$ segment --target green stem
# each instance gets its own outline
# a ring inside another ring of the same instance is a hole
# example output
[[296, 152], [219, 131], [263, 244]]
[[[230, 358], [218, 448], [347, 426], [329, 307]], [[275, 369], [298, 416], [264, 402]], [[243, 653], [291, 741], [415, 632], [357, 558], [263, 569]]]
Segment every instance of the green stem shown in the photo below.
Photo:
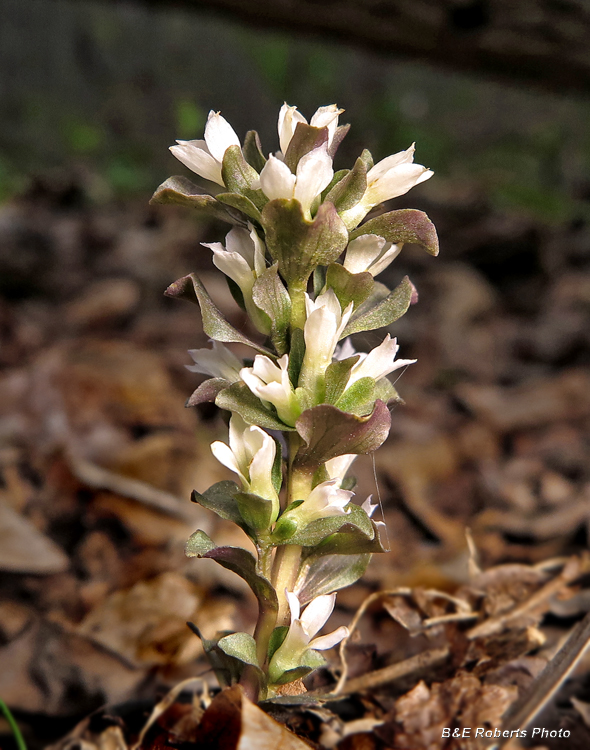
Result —
[[[260, 667], [264, 670], [267, 659], [269, 642], [277, 620], [277, 612], [274, 610], [266, 610], [262, 604], [259, 610], [259, 615], [254, 634], [254, 638], [257, 646], [257, 656]], [[270, 543], [258, 549], [259, 569], [261, 574], [270, 581], [272, 574], [272, 554], [273, 548]]]
[[[291, 545], [287, 544], [280, 547], [277, 551], [273, 565], [272, 580], [279, 602], [279, 610], [277, 618], [277, 625], [289, 625], [289, 607], [285, 591], [293, 591], [299, 571], [302, 548], [298, 545]], [[287, 497], [287, 506], [297, 500], [305, 500], [311, 491], [312, 474], [297, 469], [294, 465], [294, 459], [301, 444], [301, 440], [297, 433], [289, 433], [289, 463], [287, 481], [288, 492]]]
[[288, 625], [290, 620], [289, 613], [289, 607], [285, 592], [293, 590], [298, 575], [301, 555], [301, 547], [297, 545], [283, 545], [278, 551], [275, 560], [273, 584], [276, 591], [279, 603], [279, 610], [277, 618], [277, 625]]
[[305, 324], [306, 318], [305, 296], [306, 288], [306, 284], [291, 284], [288, 289], [291, 300], [291, 330], [298, 328], [303, 329]]
[[14, 718], [7, 705], [0, 698], [0, 712], [3, 714], [7, 721], [13, 734], [18, 750], [28, 750], [23, 736]]

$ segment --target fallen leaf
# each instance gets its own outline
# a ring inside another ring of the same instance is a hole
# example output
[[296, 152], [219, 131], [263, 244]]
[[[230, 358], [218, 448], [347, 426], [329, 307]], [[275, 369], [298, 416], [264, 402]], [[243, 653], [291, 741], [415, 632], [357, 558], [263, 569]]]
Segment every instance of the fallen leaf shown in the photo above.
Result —
[[197, 733], [196, 746], [201, 750], [309, 750], [309, 745], [273, 719], [247, 699], [238, 685], [223, 691], [214, 699], [202, 718]]
[[[186, 621], [195, 618], [200, 601], [199, 590], [184, 577], [176, 573], [167, 572], [149, 581], [140, 581], [128, 590], [115, 592], [88, 614], [76, 631], [90, 637], [137, 666], [173, 663], [181, 654], [183, 661], [190, 661], [201, 651], [197, 640], [186, 627]], [[187, 644], [194, 644], [194, 649], [186, 649]]]
[[43, 574], [54, 574], [66, 571], [69, 566], [69, 559], [62, 549], [44, 534], [37, 529], [27, 518], [17, 512], [4, 501], [0, 500], [0, 570], [22, 573]]

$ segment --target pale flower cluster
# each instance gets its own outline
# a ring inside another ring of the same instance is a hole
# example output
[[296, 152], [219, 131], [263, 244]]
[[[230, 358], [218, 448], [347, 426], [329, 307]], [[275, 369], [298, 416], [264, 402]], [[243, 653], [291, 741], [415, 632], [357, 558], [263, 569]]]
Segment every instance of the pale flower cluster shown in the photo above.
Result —
[[[318, 128], [327, 127], [328, 138], [325, 143], [304, 155], [298, 162], [294, 174], [285, 162], [285, 157], [295, 133], [298, 124], [307, 122], [303, 115], [294, 107], [285, 103], [279, 112], [278, 127], [280, 151], [270, 155], [259, 175], [252, 185], [252, 189], [260, 188], [269, 200], [281, 198], [299, 200], [305, 216], [309, 219], [314, 205], [323, 191], [330, 183], [334, 174], [331, 151], [340, 113], [344, 112], [335, 105], [320, 107], [312, 117], [309, 124]], [[357, 205], [342, 213], [341, 218], [349, 229], [357, 226], [367, 213], [377, 204], [405, 194], [414, 186], [430, 178], [434, 172], [421, 165], [413, 163], [415, 147], [413, 143], [408, 149], [385, 158], [372, 167], [367, 174], [367, 189]], [[180, 140], [169, 149], [185, 166], [206, 179], [225, 187], [222, 173], [223, 159], [228, 148], [242, 145], [235, 131], [220, 113], [211, 111], [208, 116], [203, 140]]]

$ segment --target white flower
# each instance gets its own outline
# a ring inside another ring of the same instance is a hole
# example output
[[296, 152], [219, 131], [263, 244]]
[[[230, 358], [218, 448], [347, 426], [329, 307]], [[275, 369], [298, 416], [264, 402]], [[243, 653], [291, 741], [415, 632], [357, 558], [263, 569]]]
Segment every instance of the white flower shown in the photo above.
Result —
[[317, 375], [324, 372], [326, 367], [330, 364], [338, 341], [352, 313], [353, 303], [351, 302], [343, 313], [339, 302], [333, 290], [330, 288], [313, 301], [307, 294], [305, 298], [307, 317], [304, 327], [304, 335], [306, 347], [302, 368], [302, 379], [306, 380], [310, 372]]
[[260, 187], [269, 200], [280, 199], [296, 199], [301, 203], [304, 214], [309, 218], [312, 204], [317, 196], [327, 187], [333, 176], [332, 160], [327, 151], [326, 147], [322, 146], [307, 153], [299, 161], [294, 175], [287, 165], [277, 157], [270, 155], [260, 174]]
[[223, 378], [231, 382], [235, 382], [239, 380], [239, 372], [243, 365], [242, 361], [237, 358], [227, 347], [217, 341], [213, 341], [211, 349], [205, 348], [188, 350], [188, 352], [196, 364], [192, 365], [185, 365], [187, 369], [193, 372], [205, 374], [218, 378]]
[[230, 124], [217, 112], [210, 111], [204, 133], [204, 140], [193, 140], [189, 141], [177, 140], [178, 145], [170, 147], [170, 151], [187, 167], [202, 177], [218, 184], [224, 186], [221, 170], [224, 154], [228, 147], [235, 145], [240, 146], [240, 140]]
[[369, 353], [359, 353], [360, 360], [353, 366], [347, 385], [347, 388], [357, 381], [364, 377], [369, 377], [377, 381], [396, 370], [416, 362], [416, 360], [394, 360], [399, 348], [396, 338], [392, 339], [388, 333], [383, 342]]
[[314, 521], [329, 517], [347, 515], [351, 512], [345, 509], [354, 493], [350, 491], [340, 489], [340, 479], [334, 478], [318, 484], [311, 492], [301, 505], [292, 511], [292, 515], [301, 519], [306, 525]]
[[432, 171], [421, 165], [413, 163], [415, 144], [411, 145], [408, 149], [385, 158], [372, 167], [367, 174], [367, 189], [362, 200], [365, 206], [370, 208], [384, 201], [403, 195], [416, 185], [428, 179], [433, 175]]
[[[377, 507], [379, 507], [379, 503], [372, 503], [372, 495], [369, 495], [366, 499], [361, 505], [361, 509], [365, 511], [370, 519]], [[376, 531], [379, 539], [383, 533], [387, 539], [387, 535], [386, 524], [382, 521], [373, 521]]]
[[270, 330], [270, 322], [267, 317], [254, 303], [252, 297], [252, 291], [255, 280], [266, 269], [265, 252], [265, 247], [253, 226], [249, 223], [249, 230], [242, 228], [234, 228], [226, 235], [225, 246], [219, 242], [213, 243], [202, 243], [203, 246], [210, 248], [213, 252], [213, 261], [216, 267], [235, 282], [242, 292], [246, 309], [250, 317], [261, 332], [268, 334]]
[[217, 460], [238, 475], [241, 481], [244, 491], [256, 494], [273, 502], [273, 514], [272, 523], [276, 519], [279, 509], [279, 499], [272, 482], [272, 470], [276, 453], [276, 445], [274, 441], [264, 430], [254, 425], [250, 426], [238, 415], [234, 413], [230, 419], [229, 434], [229, 446], [220, 441], [215, 441], [211, 446], [211, 451]]
[[379, 504], [377, 503], [372, 503], [372, 495], [369, 495], [363, 503], [362, 502], [361, 508], [366, 512], [369, 517], [373, 517], [372, 516], [375, 510]]
[[332, 648], [349, 635], [348, 628], [342, 626], [326, 636], [315, 637], [328, 620], [334, 608], [336, 594], [318, 596], [309, 603], [301, 615], [300, 610], [299, 598], [294, 593], [286, 591], [290, 608], [291, 622], [285, 639], [271, 660], [269, 667], [269, 675], [272, 682], [278, 680], [285, 671], [296, 668], [301, 665], [301, 661], [307, 650], [326, 650]]
[[356, 454], [344, 454], [344, 455], [336, 457], [325, 462], [324, 466], [331, 480], [338, 480], [338, 486], [340, 486], [345, 477], [348, 470], [357, 456]]
[[341, 217], [348, 228], [356, 226], [372, 208], [380, 203], [405, 194], [414, 186], [428, 179], [433, 175], [432, 171], [421, 165], [413, 163], [415, 144], [406, 150], [387, 157], [372, 167], [367, 174], [367, 188], [360, 202], [355, 206], [342, 213]]
[[[278, 124], [279, 141], [282, 154], [285, 154], [287, 150], [298, 123], [307, 123], [306, 119], [294, 106], [290, 106], [284, 103], [279, 113]], [[336, 130], [338, 125], [338, 117], [344, 110], [338, 109], [336, 105], [327, 105], [319, 108], [312, 117], [310, 123], [313, 126], [319, 128], [328, 127], [328, 145], [331, 145]]]
[[271, 359], [264, 355], [256, 355], [252, 368], [241, 368], [240, 376], [254, 394], [264, 401], [269, 402], [275, 406], [279, 418], [286, 424], [293, 426], [301, 412], [288, 373], [289, 358], [286, 353], [274, 364]]
[[404, 243], [394, 244], [377, 235], [368, 235], [362, 235], [350, 242], [347, 248], [343, 266], [351, 273], [355, 274], [367, 271], [375, 276], [382, 271], [398, 256]]

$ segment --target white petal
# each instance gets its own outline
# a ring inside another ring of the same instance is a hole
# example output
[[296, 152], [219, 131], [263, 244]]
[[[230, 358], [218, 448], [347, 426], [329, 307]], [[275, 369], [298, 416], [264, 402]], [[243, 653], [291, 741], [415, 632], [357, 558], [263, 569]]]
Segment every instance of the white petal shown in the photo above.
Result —
[[371, 517], [378, 506], [378, 503], [372, 504], [372, 495], [369, 495], [363, 503], [362, 502], [361, 508], [366, 512], [369, 517]]
[[345, 328], [352, 314], [354, 306], [354, 302], [350, 302], [349, 304], [342, 313], [342, 318], [341, 323], [338, 329], [336, 343], [335, 341], [335, 345], [339, 339], [341, 334]]
[[214, 250], [213, 262], [216, 267], [235, 282], [246, 295], [250, 293], [255, 279], [252, 270], [242, 255], [231, 252]]
[[269, 158], [262, 170], [260, 174], [260, 186], [266, 196], [271, 200], [282, 198], [289, 199], [293, 197], [296, 179], [296, 177], [290, 170], [288, 166], [270, 154]]
[[204, 178], [223, 186], [224, 184], [221, 174], [221, 166], [204, 148], [196, 144], [201, 144], [205, 145], [205, 141], [193, 141], [191, 142], [179, 142], [179, 145], [171, 146], [170, 150], [177, 159], [194, 172]]
[[289, 354], [285, 354], [277, 360], [277, 363], [282, 371], [283, 375], [288, 372], [289, 360]]
[[242, 437], [245, 452], [249, 464], [253, 457], [263, 447], [264, 439], [267, 435], [262, 429], [255, 425], [251, 425], [244, 430]]
[[304, 358], [304, 366], [327, 366], [332, 357], [337, 339], [338, 322], [333, 314], [324, 307], [315, 310], [308, 316], [304, 325], [304, 336], [306, 347]]
[[292, 403], [293, 396], [291, 390], [286, 391], [282, 383], [273, 382], [258, 388], [258, 394], [260, 398], [273, 404], [277, 410], [278, 416], [287, 424], [292, 425], [296, 419], [298, 415], [293, 412]]
[[242, 228], [234, 228], [226, 235], [225, 246], [228, 252], [238, 253], [246, 260], [250, 268], [254, 269], [254, 244], [251, 237], [251, 233], [247, 230]]
[[273, 439], [265, 433], [263, 433], [264, 437], [261, 447], [257, 450], [251, 461], [249, 469], [250, 484], [253, 491], [259, 494], [264, 493], [263, 497], [268, 497], [272, 492], [272, 497], [276, 495], [272, 483], [272, 470], [276, 453], [276, 445]]
[[328, 145], [330, 145], [332, 141], [338, 125], [338, 116], [345, 111], [336, 107], [338, 106], [334, 104], [321, 107], [315, 112], [310, 121], [311, 125], [319, 128], [328, 127]]
[[325, 467], [328, 473], [329, 479], [338, 479], [342, 481], [353, 462], [357, 458], [356, 454], [345, 454], [332, 459], [325, 462]]
[[388, 246], [378, 259], [372, 263], [371, 267], [367, 270], [374, 276], [375, 276], [382, 272], [400, 253], [404, 243], [395, 244], [387, 243]]
[[342, 312], [340, 303], [335, 293], [331, 287], [328, 290], [317, 297], [314, 303], [314, 309], [325, 308], [331, 312], [334, 316], [338, 318], [341, 316]]
[[381, 254], [386, 244], [386, 240], [380, 236], [371, 234], [362, 235], [350, 242], [347, 248], [343, 265], [349, 272], [354, 274], [368, 271], [374, 262]]
[[240, 141], [232, 126], [218, 113], [210, 111], [205, 129], [204, 137], [208, 148], [211, 154], [221, 165], [226, 149], [233, 145], [241, 146]]
[[304, 211], [309, 211], [312, 203], [330, 182], [333, 176], [332, 160], [325, 147], [320, 147], [304, 155], [299, 161], [296, 172], [296, 180], [294, 196], [302, 205]]
[[332, 594], [319, 596], [314, 599], [308, 604], [300, 618], [303, 629], [311, 639], [324, 626], [332, 613], [335, 604], [336, 594]]
[[254, 247], [253, 258], [253, 267], [258, 278], [266, 269], [265, 249], [265, 245], [258, 235], [256, 230], [252, 224], [248, 224], [250, 232], [250, 238]]
[[285, 590], [285, 593], [289, 604], [290, 610], [291, 621], [292, 623], [300, 618], [300, 603], [298, 598], [296, 594], [292, 592]]
[[193, 372], [197, 372], [209, 375], [213, 377], [222, 377], [233, 382], [239, 379], [239, 371], [242, 366], [241, 362], [229, 349], [219, 342], [214, 341], [212, 349], [203, 348], [190, 350], [188, 352], [194, 361], [195, 365], [187, 365], [186, 368]]
[[390, 170], [382, 177], [370, 184], [366, 192], [362, 202], [368, 201], [373, 205], [383, 202], [392, 198], [398, 197], [408, 192], [411, 188], [432, 176], [433, 172], [421, 165], [415, 164], [402, 164]]
[[407, 365], [415, 363], [416, 360], [395, 360], [395, 356], [399, 348], [396, 339], [392, 339], [388, 333], [381, 344], [370, 352], [367, 355], [363, 360], [358, 362], [352, 369], [348, 384], [348, 388], [353, 383], [363, 377], [370, 377], [378, 380], [392, 372]]
[[233, 413], [230, 419], [229, 426], [229, 446], [235, 456], [244, 477], [247, 477], [250, 458], [244, 442], [244, 434], [250, 427], [239, 414]]
[[354, 493], [350, 491], [340, 489], [338, 478], [334, 478], [323, 482], [317, 485], [311, 492], [301, 508], [306, 510], [316, 510], [319, 517], [327, 517], [331, 515], [344, 515], [348, 513], [343, 509], [349, 502]]
[[225, 466], [238, 475], [244, 484], [247, 484], [247, 479], [243, 473], [233, 452], [227, 445], [220, 441], [216, 441], [211, 444], [211, 450], [216, 459]]
[[262, 355], [256, 355], [254, 361], [252, 369], [254, 374], [260, 378], [266, 383], [282, 381], [282, 373], [281, 368], [276, 366], [269, 357]]
[[341, 626], [328, 635], [317, 637], [311, 641], [309, 647], [315, 650], [326, 650], [332, 648], [350, 635], [348, 628], [344, 626]]
[[368, 184], [385, 175], [389, 170], [401, 164], [413, 163], [415, 148], [415, 144], [412, 144], [407, 150], [388, 156], [379, 162], [370, 169], [367, 175], [367, 180]]
[[265, 385], [264, 381], [263, 381], [253, 373], [253, 368], [242, 368], [240, 371], [240, 377], [246, 384], [252, 393], [260, 398], [261, 396], [260, 389], [264, 387]]
[[307, 123], [306, 118], [294, 106], [290, 106], [284, 103], [279, 113], [278, 124], [278, 130], [280, 147], [283, 154], [287, 151], [289, 144], [293, 136], [298, 123]]

